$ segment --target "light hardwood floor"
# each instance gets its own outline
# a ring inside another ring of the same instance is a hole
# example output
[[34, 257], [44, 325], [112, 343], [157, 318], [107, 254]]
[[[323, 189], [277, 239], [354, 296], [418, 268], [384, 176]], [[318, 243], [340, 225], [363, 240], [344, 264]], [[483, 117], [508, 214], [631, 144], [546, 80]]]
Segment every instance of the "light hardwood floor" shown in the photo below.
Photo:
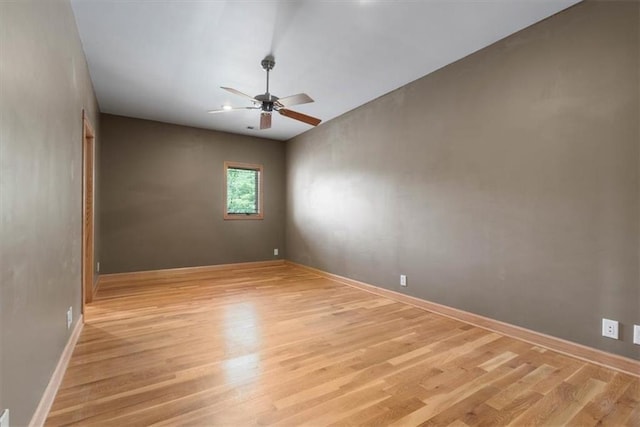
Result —
[[87, 307], [85, 325], [48, 418], [46, 425], [213, 425], [234, 426], [257, 425], [439, 425], [443, 426], [546, 425], [617, 425], [640, 426], [640, 379], [587, 363], [504, 336], [334, 282], [289, 265], [132, 280], [112, 280], [102, 283], [93, 303]]

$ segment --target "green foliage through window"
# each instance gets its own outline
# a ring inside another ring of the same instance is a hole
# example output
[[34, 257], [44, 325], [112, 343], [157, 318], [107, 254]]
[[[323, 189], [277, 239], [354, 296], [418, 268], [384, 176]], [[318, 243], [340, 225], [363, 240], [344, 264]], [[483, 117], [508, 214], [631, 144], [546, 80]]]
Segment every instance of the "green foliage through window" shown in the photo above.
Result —
[[229, 167], [227, 170], [227, 214], [259, 214], [258, 202], [259, 192], [259, 170], [242, 169]]

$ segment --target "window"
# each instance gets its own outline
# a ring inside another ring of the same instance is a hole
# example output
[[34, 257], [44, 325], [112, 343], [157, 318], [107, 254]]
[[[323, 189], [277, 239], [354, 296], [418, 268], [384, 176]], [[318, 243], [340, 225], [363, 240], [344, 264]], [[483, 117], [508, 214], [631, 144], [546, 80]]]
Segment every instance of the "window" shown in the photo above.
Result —
[[262, 196], [262, 165], [231, 162], [224, 162], [225, 178], [225, 204], [224, 219], [263, 219]]

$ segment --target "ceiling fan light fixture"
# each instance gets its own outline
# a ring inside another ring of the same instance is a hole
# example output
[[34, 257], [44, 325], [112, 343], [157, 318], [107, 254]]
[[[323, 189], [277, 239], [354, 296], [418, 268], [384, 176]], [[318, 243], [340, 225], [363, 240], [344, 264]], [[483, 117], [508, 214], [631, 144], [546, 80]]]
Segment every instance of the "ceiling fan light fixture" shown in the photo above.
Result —
[[233, 107], [229, 105], [222, 105], [222, 109], [228, 111], [233, 109]]

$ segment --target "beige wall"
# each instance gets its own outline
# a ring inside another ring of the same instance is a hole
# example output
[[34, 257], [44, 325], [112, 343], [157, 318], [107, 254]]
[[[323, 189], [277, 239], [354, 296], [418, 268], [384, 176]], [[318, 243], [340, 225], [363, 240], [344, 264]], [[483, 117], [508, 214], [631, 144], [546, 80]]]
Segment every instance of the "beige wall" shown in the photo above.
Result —
[[81, 308], [82, 109], [86, 109], [93, 123], [97, 127], [98, 109], [69, 1], [0, 1], [0, 348], [0, 408], [11, 408], [11, 426], [27, 425], [34, 412], [70, 334], [66, 326], [66, 312], [69, 306], [73, 307], [75, 323]]
[[[640, 208], [639, 141], [639, 4], [635, 2], [585, 2], [287, 142], [287, 255], [293, 261], [591, 346], [638, 359], [640, 347], [632, 344], [632, 324], [640, 324], [639, 229]], [[602, 316], [622, 322], [622, 339], [618, 341], [600, 337]], [[399, 274], [407, 274], [409, 287], [399, 287]]]
[[[107, 273], [208, 265], [277, 259], [284, 255], [284, 179], [285, 145], [281, 142], [111, 115], [102, 115], [101, 185], [100, 189], [102, 250], [101, 259], [102, 272]], [[264, 220], [223, 220], [223, 164], [225, 160], [261, 164], [264, 168]], [[273, 248], [280, 248], [280, 257], [273, 257]]]

